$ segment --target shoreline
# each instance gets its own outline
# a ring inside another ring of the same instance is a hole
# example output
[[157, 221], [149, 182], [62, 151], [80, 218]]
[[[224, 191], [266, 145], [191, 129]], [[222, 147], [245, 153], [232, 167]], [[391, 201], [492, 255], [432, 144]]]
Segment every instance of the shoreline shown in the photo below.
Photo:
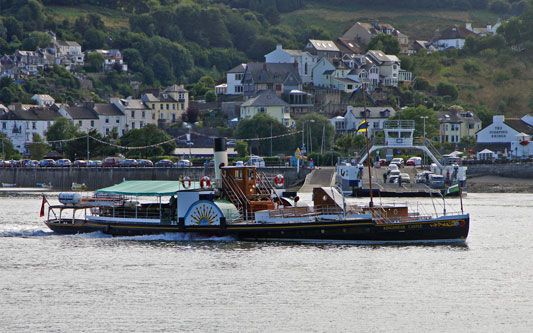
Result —
[[533, 179], [525, 178], [517, 178], [497, 176], [487, 175], [481, 176], [469, 176], [467, 182], [467, 192], [470, 193], [533, 193]]

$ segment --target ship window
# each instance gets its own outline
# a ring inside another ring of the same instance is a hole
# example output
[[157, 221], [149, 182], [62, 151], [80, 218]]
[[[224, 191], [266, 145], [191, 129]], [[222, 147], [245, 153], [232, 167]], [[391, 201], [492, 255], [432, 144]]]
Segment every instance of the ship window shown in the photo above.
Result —
[[254, 180], [254, 172], [251, 170], [249, 170], [248, 175], [248, 180]]
[[235, 179], [238, 180], [243, 180], [243, 170], [241, 169], [237, 170], [235, 170]]

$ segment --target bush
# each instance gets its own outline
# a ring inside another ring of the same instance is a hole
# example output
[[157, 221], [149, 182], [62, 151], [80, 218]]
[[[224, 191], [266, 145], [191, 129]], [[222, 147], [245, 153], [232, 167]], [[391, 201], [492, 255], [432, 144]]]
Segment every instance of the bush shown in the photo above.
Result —
[[459, 94], [457, 88], [453, 85], [448, 83], [442, 82], [438, 84], [437, 88], [437, 92], [439, 96], [448, 96], [451, 101], [456, 100]]
[[464, 62], [463, 67], [463, 69], [468, 73], [476, 73], [480, 71], [480, 64], [476, 60], [468, 59]]

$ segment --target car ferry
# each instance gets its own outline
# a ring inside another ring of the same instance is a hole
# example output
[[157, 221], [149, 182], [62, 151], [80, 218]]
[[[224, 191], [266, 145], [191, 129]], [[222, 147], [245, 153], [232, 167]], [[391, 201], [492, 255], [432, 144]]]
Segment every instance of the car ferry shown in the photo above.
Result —
[[[297, 197], [287, 198], [282, 190], [275, 188], [266, 175], [253, 166], [227, 166], [225, 139], [215, 139], [215, 182], [211, 188], [209, 182], [203, 182], [203, 187], [191, 188], [187, 182], [171, 181], [129, 181], [96, 191], [93, 197], [85, 198], [79, 193], [62, 194], [59, 198], [62, 205], [53, 205], [49, 207], [46, 225], [55, 232], [68, 234], [98, 231], [115, 236], [178, 232], [199, 234], [203, 236], [229, 236], [236, 240], [259, 241], [289, 241], [364, 242], [465, 241], [469, 228], [469, 215], [461, 213], [436, 216], [418, 211], [412, 212], [407, 205], [347, 205], [341, 191], [335, 187], [328, 188], [322, 187], [313, 189], [313, 199], [310, 205], [302, 204]], [[149, 196], [155, 198], [151, 203], [141, 202], [136, 198]], [[162, 200], [170, 195], [170, 201]]]

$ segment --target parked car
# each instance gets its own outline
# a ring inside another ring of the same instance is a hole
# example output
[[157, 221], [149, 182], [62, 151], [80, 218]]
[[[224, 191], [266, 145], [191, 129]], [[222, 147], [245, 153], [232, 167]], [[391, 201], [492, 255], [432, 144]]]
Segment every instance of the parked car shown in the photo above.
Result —
[[88, 166], [88, 162], [84, 160], [75, 160], [72, 164], [73, 167], [86, 167]]
[[265, 162], [263, 158], [259, 156], [255, 156], [253, 154], [248, 161], [247, 160], [246, 165], [250, 166], [261, 167], [265, 167]]
[[184, 159], [182, 159], [180, 160], [173, 165], [176, 167], [188, 167], [192, 166], [192, 164], [190, 160]]
[[29, 161], [26, 165], [26, 167], [38, 167], [39, 165], [39, 161], [35, 160], [33, 160]]
[[422, 164], [422, 160], [421, 157], [416, 157], [416, 156], [408, 159], [405, 164], [407, 166], [418, 166]]
[[444, 183], [444, 178], [442, 175], [432, 174], [430, 175], [429, 176], [429, 186], [435, 189], [443, 189], [445, 184]]
[[102, 165], [102, 161], [100, 160], [91, 160], [87, 161], [88, 166], [91, 167], [101, 167]]
[[154, 165], [152, 161], [144, 159], [138, 159], [137, 162], [139, 167], [153, 167]]
[[387, 171], [387, 175], [390, 175], [392, 171], [398, 171], [399, 174], [399, 168], [397, 164], [392, 164], [391, 162], [387, 168], [386, 173]]
[[393, 170], [390, 172], [389, 183], [393, 183], [397, 182], [397, 180], [400, 176], [400, 171], [398, 170]]
[[133, 159], [127, 159], [120, 161], [120, 164], [118, 164], [122, 167], [137, 167], [138, 165], [138, 164], [137, 160]]
[[119, 166], [120, 162], [120, 158], [118, 157], [106, 157], [102, 163], [102, 167], [114, 167]]
[[11, 166], [11, 162], [6, 160], [7, 161], [3, 161], [3, 167], [10, 167]]
[[415, 182], [418, 183], [428, 183], [429, 181], [429, 175], [433, 174], [431, 173], [433, 172], [429, 171], [425, 170], [427, 171], [423, 171], [417, 174], [416, 174], [415, 178]]
[[54, 167], [55, 165], [55, 161], [52, 159], [44, 159], [40, 161], [39, 164], [40, 167]]
[[13, 167], [21, 167], [22, 165], [22, 161], [20, 160], [10, 160], [10, 166]]
[[55, 166], [58, 167], [69, 167], [73, 164], [72, 163], [69, 159], [60, 159], [56, 162]]
[[155, 167], [173, 167], [173, 162], [167, 159], [163, 159], [155, 163]]
[[389, 166], [390, 164], [394, 164], [398, 165], [398, 167], [402, 168], [404, 165], [404, 159], [402, 158], [393, 158], [390, 163]]
[[409, 174], [407, 173], [401, 173], [400, 176], [402, 183], [411, 183], [411, 179]]

